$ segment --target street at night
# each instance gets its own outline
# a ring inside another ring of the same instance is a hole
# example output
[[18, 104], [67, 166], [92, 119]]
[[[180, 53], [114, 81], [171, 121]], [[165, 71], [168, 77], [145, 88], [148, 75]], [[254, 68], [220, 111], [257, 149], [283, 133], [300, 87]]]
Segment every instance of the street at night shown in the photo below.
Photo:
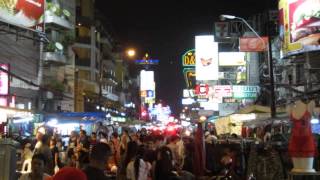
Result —
[[316, 180], [320, 179], [320, 62], [320, 0], [233, 0], [165, 1], [49, 0], [0, 0], [0, 180]]

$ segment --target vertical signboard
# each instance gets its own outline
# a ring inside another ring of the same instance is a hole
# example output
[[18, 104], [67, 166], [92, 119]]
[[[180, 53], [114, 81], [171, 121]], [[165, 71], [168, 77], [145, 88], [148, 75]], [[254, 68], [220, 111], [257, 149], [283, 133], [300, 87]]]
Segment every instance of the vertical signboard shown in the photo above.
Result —
[[214, 37], [211, 35], [206, 35], [202, 36], [197, 36], [195, 37], [196, 57], [196, 80], [218, 80], [218, 44], [214, 42]]
[[43, 32], [44, 30], [44, 26], [43, 28], [44, 23], [43, 21], [45, 0], [4, 0], [0, 1], [0, 21], [15, 25], [20, 26], [24, 28], [30, 29]]
[[[9, 93], [9, 77], [8, 73], [1, 70], [0, 71], [0, 95], [5, 96], [7, 96]], [[9, 71], [9, 65], [7, 64], [0, 64], [1, 69], [5, 69], [5, 70]]]

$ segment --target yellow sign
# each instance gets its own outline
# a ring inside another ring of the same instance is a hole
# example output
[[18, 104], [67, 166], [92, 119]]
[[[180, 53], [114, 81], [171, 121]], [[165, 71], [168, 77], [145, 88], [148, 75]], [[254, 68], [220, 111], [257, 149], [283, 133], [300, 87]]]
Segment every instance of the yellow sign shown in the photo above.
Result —
[[194, 67], [196, 62], [195, 55], [195, 50], [193, 49], [194, 50], [190, 50], [185, 53], [182, 57], [182, 62], [183, 66], [192, 66]]

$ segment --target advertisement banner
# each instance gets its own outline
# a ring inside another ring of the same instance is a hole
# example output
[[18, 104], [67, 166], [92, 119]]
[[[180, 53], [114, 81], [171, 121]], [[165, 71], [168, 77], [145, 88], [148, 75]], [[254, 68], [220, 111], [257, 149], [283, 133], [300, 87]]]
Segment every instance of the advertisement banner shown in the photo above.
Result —
[[[5, 72], [0, 70], [0, 95], [8, 95], [9, 93], [9, 77], [8, 73]], [[9, 65], [7, 64], [0, 64], [0, 66], [1, 68], [6, 70], [9, 71]]]
[[263, 39], [261, 39], [257, 37], [243, 37], [239, 38], [239, 43], [240, 51], [243, 52], [257, 52], [266, 51], [267, 49], [268, 41], [268, 37], [260, 37]]
[[141, 91], [150, 90], [155, 90], [154, 75], [154, 71], [149, 71], [141, 70], [140, 73], [140, 89]]
[[283, 56], [287, 56], [310, 51], [315, 51], [320, 49], [320, 43], [319, 45], [320, 37], [320, 30], [319, 32], [320, 24], [320, 1], [314, 0], [279, 0], [279, 12], [280, 34], [280, 38], [282, 41], [282, 48]]
[[219, 55], [219, 66], [244, 66], [246, 64], [245, 57], [245, 53], [243, 52], [220, 52]]
[[196, 57], [196, 80], [218, 80], [218, 44], [214, 42], [214, 37], [211, 35], [208, 35], [204, 36], [197, 36], [195, 37]]
[[34, 30], [44, 32], [43, 21], [45, 0], [5, 0], [0, 2], [0, 21], [1, 21], [18, 26], [25, 28]]

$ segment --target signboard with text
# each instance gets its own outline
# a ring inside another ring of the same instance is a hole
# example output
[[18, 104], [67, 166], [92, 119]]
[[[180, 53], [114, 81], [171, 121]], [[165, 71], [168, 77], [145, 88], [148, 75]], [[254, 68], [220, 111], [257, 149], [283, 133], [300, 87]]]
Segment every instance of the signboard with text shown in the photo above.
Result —
[[195, 49], [194, 49], [187, 51], [182, 57], [182, 65], [185, 67], [195, 67], [196, 62], [195, 55]]
[[236, 99], [243, 98], [256, 98], [258, 94], [260, 89], [259, 90], [259, 86], [241, 86], [235, 85], [237, 86], [232, 86], [233, 98], [238, 98]]

